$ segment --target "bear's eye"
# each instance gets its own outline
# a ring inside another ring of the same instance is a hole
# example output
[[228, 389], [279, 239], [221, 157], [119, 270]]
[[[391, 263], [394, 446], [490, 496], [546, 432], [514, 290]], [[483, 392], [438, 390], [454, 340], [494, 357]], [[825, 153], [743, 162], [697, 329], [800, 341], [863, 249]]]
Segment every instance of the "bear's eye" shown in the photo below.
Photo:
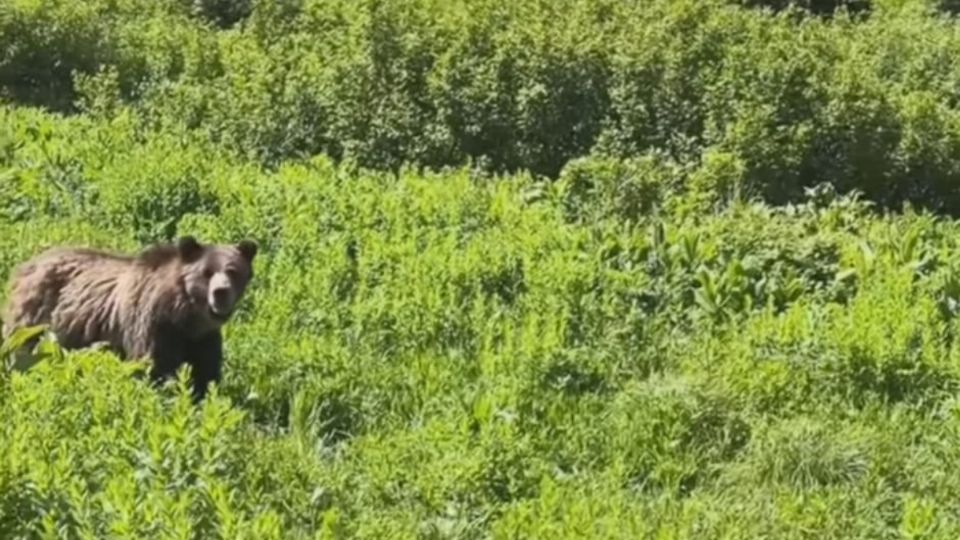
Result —
[[208, 268], [204, 270], [204, 277], [208, 280], [212, 278], [213, 274], [214, 273], [212, 269]]
[[226, 271], [227, 277], [232, 281], [236, 281], [238, 277], [237, 271], [232, 269], [230, 269]]

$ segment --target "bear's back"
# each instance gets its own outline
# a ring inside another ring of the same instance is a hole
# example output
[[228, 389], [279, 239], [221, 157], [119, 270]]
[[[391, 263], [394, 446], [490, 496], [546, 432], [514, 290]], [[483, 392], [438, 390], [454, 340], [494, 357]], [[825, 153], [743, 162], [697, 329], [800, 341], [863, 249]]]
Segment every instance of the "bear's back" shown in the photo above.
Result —
[[85, 248], [55, 247], [46, 250], [18, 266], [11, 277], [3, 318], [3, 332], [4, 338], [17, 327], [56, 323], [72, 320], [103, 319], [112, 308], [117, 282], [131, 267], [133, 259], [100, 250]]

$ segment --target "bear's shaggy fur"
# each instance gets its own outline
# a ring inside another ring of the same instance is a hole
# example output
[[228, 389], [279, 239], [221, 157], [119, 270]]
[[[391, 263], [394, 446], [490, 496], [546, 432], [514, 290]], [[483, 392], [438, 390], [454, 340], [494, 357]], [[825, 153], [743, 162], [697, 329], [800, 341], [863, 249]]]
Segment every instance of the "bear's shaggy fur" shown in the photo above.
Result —
[[175, 243], [153, 246], [133, 256], [85, 248], [52, 247], [14, 269], [3, 315], [3, 339], [20, 327], [47, 324], [65, 349], [78, 349], [101, 342], [123, 359], [150, 359], [151, 375], [155, 381], [171, 375], [185, 362], [191, 365], [195, 399], [202, 399], [210, 382], [219, 382], [223, 357], [221, 328], [230, 318], [253, 276], [252, 263], [257, 253], [257, 244], [246, 239], [234, 245], [201, 244], [192, 236], [184, 236]]

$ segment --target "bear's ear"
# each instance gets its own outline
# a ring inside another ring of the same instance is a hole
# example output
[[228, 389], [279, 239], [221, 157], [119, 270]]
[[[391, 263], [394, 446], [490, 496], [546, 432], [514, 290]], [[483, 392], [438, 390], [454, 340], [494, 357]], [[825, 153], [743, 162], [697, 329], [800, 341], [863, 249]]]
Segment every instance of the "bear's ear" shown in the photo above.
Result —
[[240, 250], [240, 254], [249, 262], [253, 262], [253, 258], [257, 256], [257, 243], [252, 240], [241, 240], [237, 245], [237, 249]]
[[197, 258], [203, 251], [203, 246], [192, 236], [189, 235], [180, 237], [177, 243], [177, 248], [181, 258], [186, 261], [191, 261]]

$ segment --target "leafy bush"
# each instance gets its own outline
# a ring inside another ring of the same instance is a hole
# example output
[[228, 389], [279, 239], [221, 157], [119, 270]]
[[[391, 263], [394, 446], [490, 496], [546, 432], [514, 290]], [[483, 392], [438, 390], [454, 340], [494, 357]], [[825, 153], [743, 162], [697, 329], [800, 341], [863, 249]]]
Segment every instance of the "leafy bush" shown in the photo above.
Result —
[[800, 200], [804, 188], [825, 180], [894, 208], [907, 201], [947, 212], [957, 212], [955, 103], [950, 90], [958, 41], [951, 22], [926, 3], [879, 2], [869, 18], [854, 17], [865, 2], [802, 2], [796, 5], [820, 12], [846, 7], [831, 18], [798, 17], [794, 10], [765, 12], [722, 0], [656, 0], [641, 7], [605, 0], [575, 0], [518, 7], [502, 0], [460, 0], [448, 4], [418, 0], [355, 3], [329, 0], [230, 3], [183, 1], [109, 3], [62, 0], [49, 3], [14, 2], [0, 10], [4, 56], [0, 58], [0, 87], [13, 102], [112, 116], [127, 105], [145, 125], [160, 130], [190, 128], [237, 154], [273, 167], [287, 160], [319, 155], [395, 172], [409, 164], [436, 169], [472, 165], [495, 172], [527, 171], [556, 178], [570, 162], [594, 154], [631, 159], [662, 153], [691, 171], [722, 154], [740, 165], [744, 192], [774, 203]]

